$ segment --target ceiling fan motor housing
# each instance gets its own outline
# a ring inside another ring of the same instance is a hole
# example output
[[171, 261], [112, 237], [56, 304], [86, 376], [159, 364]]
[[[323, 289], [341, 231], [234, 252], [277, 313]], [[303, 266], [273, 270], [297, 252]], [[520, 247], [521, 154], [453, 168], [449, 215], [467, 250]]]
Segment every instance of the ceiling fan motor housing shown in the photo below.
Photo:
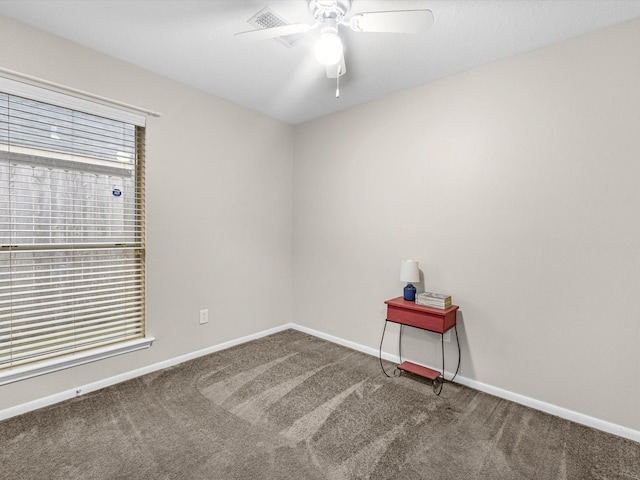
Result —
[[351, 6], [351, 0], [309, 0], [308, 4], [309, 10], [317, 21], [322, 24], [329, 20], [336, 23], [340, 23], [350, 10]]

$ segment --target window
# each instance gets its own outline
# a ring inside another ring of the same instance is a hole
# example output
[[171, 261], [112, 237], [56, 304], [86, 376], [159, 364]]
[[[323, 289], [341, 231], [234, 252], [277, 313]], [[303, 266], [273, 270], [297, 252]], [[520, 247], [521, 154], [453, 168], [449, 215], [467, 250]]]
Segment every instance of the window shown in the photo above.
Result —
[[44, 360], [80, 355], [112, 345], [145, 337], [144, 117], [100, 104], [0, 78], [0, 372]]

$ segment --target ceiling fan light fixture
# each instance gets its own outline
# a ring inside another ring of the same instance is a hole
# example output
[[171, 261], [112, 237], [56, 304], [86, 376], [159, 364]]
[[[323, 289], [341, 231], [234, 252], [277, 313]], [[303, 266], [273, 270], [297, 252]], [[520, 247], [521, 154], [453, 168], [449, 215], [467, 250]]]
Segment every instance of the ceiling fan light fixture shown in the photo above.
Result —
[[333, 65], [338, 63], [342, 57], [343, 51], [342, 41], [336, 31], [323, 31], [315, 46], [315, 55], [318, 62], [323, 65]]

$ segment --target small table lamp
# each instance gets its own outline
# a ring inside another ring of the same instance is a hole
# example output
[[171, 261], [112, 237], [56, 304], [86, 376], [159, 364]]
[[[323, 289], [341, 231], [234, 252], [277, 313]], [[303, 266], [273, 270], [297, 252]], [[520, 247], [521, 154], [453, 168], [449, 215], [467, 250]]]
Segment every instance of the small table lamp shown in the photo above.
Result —
[[403, 260], [401, 263], [400, 281], [404, 282], [408, 282], [404, 289], [403, 299], [409, 301], [415, 301], [416, 289], [412, 284], [420, 281], [419, 272], [419, 265], [417, 261], [411, 260]]

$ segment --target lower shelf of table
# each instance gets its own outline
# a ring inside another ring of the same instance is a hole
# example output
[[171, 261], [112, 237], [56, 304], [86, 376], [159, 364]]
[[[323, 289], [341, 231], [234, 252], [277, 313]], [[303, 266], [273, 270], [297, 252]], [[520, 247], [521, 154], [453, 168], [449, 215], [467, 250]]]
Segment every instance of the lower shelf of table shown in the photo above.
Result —
[[441, 375], [440, 371], [435, 370], [412, 363], [412, 362], [405, 361], [400, 364], [397, 368], [429, 379], [433, 381]]

